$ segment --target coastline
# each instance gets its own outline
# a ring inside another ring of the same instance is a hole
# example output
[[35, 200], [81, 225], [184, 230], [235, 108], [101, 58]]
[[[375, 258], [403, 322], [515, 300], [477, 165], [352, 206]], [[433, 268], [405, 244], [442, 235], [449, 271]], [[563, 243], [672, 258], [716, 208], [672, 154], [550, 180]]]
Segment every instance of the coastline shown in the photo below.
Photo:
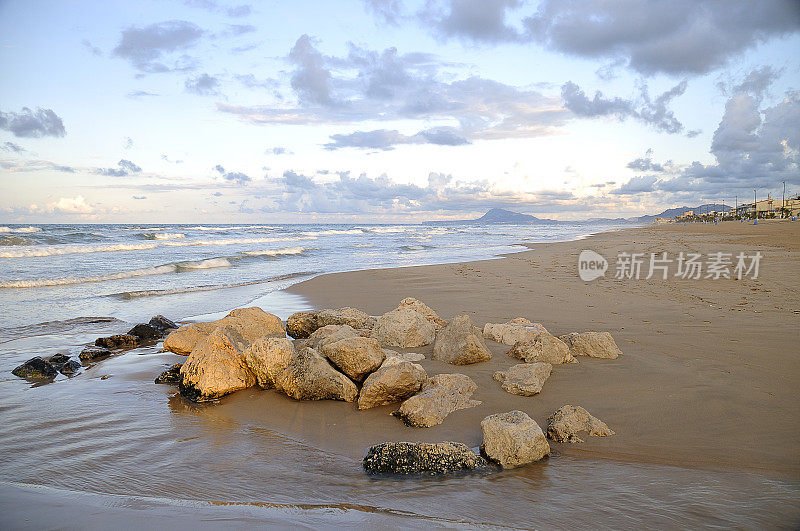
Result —
[[[800, 424], [795, 408], [800, 388], [800, 363], [791, 349], [798, 341], [797, 325], [800, 312], [800, 285], [796, 273], [800, 265], [800, 225], [787, 222], [762, 222], [759, 226], [730, 222], [715, 226], [703, 224], [650, 226], [597, 233], [581, 239], [558, 243], [526, 244], [531, 250], [482, 261], [325, 274], [293, 285], [285, 291], [305, 297], [315, 308], [354, 306], [376, 316], [393, 309], [402, 298], [412, 296], [424, 301], [446, 319], [466, 312], [478, 326], [522, 316], [541, 323], [556, 335], [574, 331], [609, 330], [624, 353], [617, 361], [584, 359], [576, 366], [558, 367], [540, 395], [522, 399], [503, 393], [491, 379], [493, 371], [513, 364], [503, 345], [492, 344], [493, 360], [475, 366], [451, 367], [428, 361], [429, 372], [464, 372], [477, 381], [482, 406], [455, 414], [450, 422], [464, 427], [426, 432], [425, 440], [434, 435], [461, 436], [469, 445], [483, 415], [520, 408], [542, 425], [561, 404], [580, 404], [611, 425], [618, 435], [605, 439], [593, 438], [581, 445], [557, 445], [557, 451], [567, 456], [704, 469], [744, 471], [776, 477], [800, 479], [800, 457], [795, 450]], [[613, 278], [613, 257], [620, 252], [667, 252], [674, 257], [680, 252], [762, 252], [763, 258], [758, 279], [642, 280]], [[585, 283], [577, 277], [577, 257], [581, 249], [597, 250], [611, 262], [604, 278]], [[413, 439], [419, 430], [404, 434]]]

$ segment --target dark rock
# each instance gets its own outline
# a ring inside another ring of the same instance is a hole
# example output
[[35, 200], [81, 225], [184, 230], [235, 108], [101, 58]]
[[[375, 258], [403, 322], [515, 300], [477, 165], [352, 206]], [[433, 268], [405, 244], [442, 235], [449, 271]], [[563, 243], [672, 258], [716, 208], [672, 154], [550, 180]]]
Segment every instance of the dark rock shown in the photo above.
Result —
[[177, 384], [181, 383], [182, 378], [180, 372], [182, 364], [174, 364], [166, 370], [164, 371], [154, 380], [156, 384]]
[[410, 474], [435, 475], [484, 469], [488, 467], [487, 461], [462, 443], [451, 442], [433, 443], [387, 442], [369, 448], [362, 464], [367, 474]]
[[149, 325], [162, 331], [162, 333], [167, 331], [171, 329], [175, 329], [179, 328], [178, 325], [169, 319], [161, 315], [156, 315], [149, 321]]
[[105, 347], [89, 346], [83, 349], [79, 356], [80, 360], [87, 363], [97, 361], [109, 356], [113, 353]]
[[53, 379], [58, 373], [52, 364], [42, 358], [37, 356], [29, 360], [12, 370], [12, 374], [19, 377], [29, 379]]
[[56, 366], [61, 365], [67, 362], [71, 357], [61, 353], [58, 353], [47, 359], [52, 365]]
[[103, 347], [110, 349], [131, 348], [135, 347], [138, 343], [139, 340], [136, 336], [128, 334], [120, 334], [96, 339], [95, 344], [96, 346]]
[[63, 364], [58, 368], [59, 372], [67, 376], [71, 376], [77, 373], [82, 366], [78, 361], [74, 360], [69, 360]]
[[136, 324], [127, 334], [135, 336], [142, 341], [154, 341], [160, 339], [163, 335], [164, 331], [149, 324]]

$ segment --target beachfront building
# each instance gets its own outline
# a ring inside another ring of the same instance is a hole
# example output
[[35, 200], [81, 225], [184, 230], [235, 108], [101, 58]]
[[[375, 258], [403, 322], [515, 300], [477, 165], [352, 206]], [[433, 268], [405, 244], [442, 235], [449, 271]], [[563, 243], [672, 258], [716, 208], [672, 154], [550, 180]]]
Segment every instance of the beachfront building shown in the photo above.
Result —
[[739, 205], [736, 212], [737, 216], [744, 217], [753, 217], [755, 211], [758, 218], [775, 217], [782, 217], [782, 211], [784, 216], [796, 216], [800, 215], [800, 196], [784, 199], [774, 199], [769, 196], [765, 199], [755, 202], [755, 210], [754, 203], [748, 203]]

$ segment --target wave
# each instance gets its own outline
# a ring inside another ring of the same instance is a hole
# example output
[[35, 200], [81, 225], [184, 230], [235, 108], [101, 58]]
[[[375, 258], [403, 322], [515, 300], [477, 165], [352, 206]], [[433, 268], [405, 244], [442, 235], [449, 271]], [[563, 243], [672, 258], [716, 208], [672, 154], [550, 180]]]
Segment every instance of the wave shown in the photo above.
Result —
[[272, 256], [295, 255], [300, 254], [306, 251], [306, 248], [297, 246], [298, 247], [289, 247], [277, 249], [269, 249], [257, 251], [245, 251], [241, 253], [250, 256]]
[[232, 265], [227, 258], [214, 258], [193, 262], [182, 262], [175, 264], [179, 270], [187, 269], [189, 270], [231, 267]]
[[436, 246], [430, 245], [420, 244], [422, 245], [404, 245], [400, 246], [400, 249], [406, 251], [419, 251], [428, 249], [432, 249], [436, 248]]
[[185, 230], [210, 231], [218, 231], [241, 230], [253, 230], [257, 229], [268, 230], [275, 230], [278, 228], [273, 226], [261, 225], [251, 225], [247, 226], [202, 226], [186, 227]]
[[285, 280], [298, 277], [314, 275], [318, 272], [300, 272], [281, 275], [264, 279], [229, 284], [217, 285], [204, 285], [181, 288], [150, 290], [133, 291], [117, 293], [110, 295], [124, 299], [129, 299], [147, 297], [162, 296], [189, 293], [210, 291], [247, 286], [276, 281]]
[[160, 275], [178, 272], [178, 267], [175, 263], [159, 266], [139, 269], [103, 275], [83, 277], [69, 277], [53, 279], [39, 279], [29, 280], [7, 281], [0, 282], [0, 288], [26, 288], [47, 287], [69, 285], [83, 283], [99, 282], [124, 279], [142, 276]]
[[398, 233], [407, 232], [415, 229], [404, 227], [365, 227], [360, 229], [364, 231], [369, 232], [380, 234], [393, 233]]
[[0, 246], [17, 246], [28, 245], [31, 243], [30, 240], [20, 236], [8, 236], [4, 235], [0, 237]]
[[152, 240], [184, 239], [186, 234], [180, 233], [171, 233], [155, 232], [150, 234], [141, 234], [145, 239]]
[[14, 227], [0, 226], [0, 233], [32, 233], [41, 232], [41, 228], [31, 226], [25, 227]]
[[311, 231], [301, 232], [302, 235], [314, 237], [318, 236], [333, 235], [349, 235], [362, 234], [366, 231], [362, 229], [349, 229], [345, 230], [335, 229], [329, 229], [331, 230], [315, 231]]

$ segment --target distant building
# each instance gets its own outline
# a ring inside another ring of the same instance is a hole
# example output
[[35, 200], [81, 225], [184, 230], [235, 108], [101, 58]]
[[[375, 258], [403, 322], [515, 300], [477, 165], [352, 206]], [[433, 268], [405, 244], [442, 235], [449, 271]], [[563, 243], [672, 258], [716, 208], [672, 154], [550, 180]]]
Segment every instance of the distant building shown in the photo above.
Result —
[[[755, 202], [755, 211], [758, 217], [781, 217], [781, 210], [784, 206], [789, 216], [795, 216], [800, 215], [800, 196], [792, 198], [787, 198], [785, 201], [781, 199], [774, 199], [769, 196], [765, 199]], [[745, 217], [749, 217], [753, 216], [754, 210], [754, 203], [747, 203], [738, 206], [736, 212], [737, 216]]]

